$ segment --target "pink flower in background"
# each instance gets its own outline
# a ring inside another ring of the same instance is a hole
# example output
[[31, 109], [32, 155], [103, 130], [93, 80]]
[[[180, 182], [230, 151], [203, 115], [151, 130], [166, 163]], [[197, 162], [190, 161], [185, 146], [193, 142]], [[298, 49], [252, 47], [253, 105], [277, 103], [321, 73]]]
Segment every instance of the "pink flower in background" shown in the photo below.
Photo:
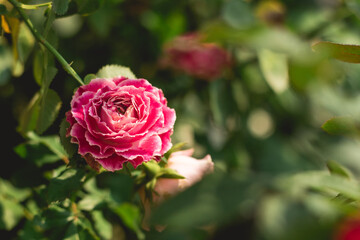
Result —
[[172, 147], [170, 136], [173, 131], [173, 126], [176, 118], [175, 111], [167, 106], [167, 102], [161, 90], [152, 86], [146, 79], [130, 79], [123, 77], [118, 77], [111, 79], [94, 79], [87, 85], [79, 87], [75, 93], [71, 102], [71, 109], [67, 114], [67, 120], [70, 124], [68, 131], [68, 135], [72, 136], [71, 141], [78, 144], [78, 151], [93, 168], [97, 169], [99, 164], [109, 171], [113, 171], [121, 169], [124, 163], [129, 162], [135, 167], [142, 163], [161, 156]]
[[202, 43], [199, 34], [188, 34], [177, 37], [166, 45], [165, 44], [163, 57], [160, 64], [164, 67], [168, 67], [186, 72], [187, 74], [192, 75], [205, 80], [213, 80], [219, 77], [225, 68], [230, 65], [230, 56], [224, 49], [214, 43]]
[[340, 224], [337, 230], [335, 235], [334, 240], [359, 240], [360, 238], [360, 215], [356, 215], [348, 218]]
[[[212, 160], [210, 155], [206, 155], [204, 158], [199, 160], [191, 157], [194, 151], [192, 148], [187, 150], [175, 152], [171, 154], [165, 167], [175, 170], [184, 177], [184, 179], [180, 179], [158, 178], [154, 190], [156, 193], [153, 194], [153, 205], [156, 206], [168, 198], [175, 195], [181, 191], [189, 187], [203, 178], [205, 174], [212, 172], [214, 167]], [[147, 222], [150, 216], [151, 212], [151, 204], [149, 200], [145, 198], [145, 194], [143, 188], [140, 192], [141, 199], [144, 206], [144, 211], [143, 229], [149, 229]], [[156, 229], [159, 231], [163, 230], [164, 226], [156, 226]]]

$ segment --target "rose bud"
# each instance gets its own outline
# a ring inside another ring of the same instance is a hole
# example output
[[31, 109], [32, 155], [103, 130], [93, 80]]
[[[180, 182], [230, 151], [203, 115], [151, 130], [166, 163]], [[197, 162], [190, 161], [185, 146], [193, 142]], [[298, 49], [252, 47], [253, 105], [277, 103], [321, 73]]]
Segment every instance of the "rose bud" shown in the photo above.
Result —
[[[187, 150], [175, 152], [171, 154], [165, 167], [176, 171], [180, 175], [184, 177], [183, 179], [179, 179], [161, 178], [157, 179], [152, 195], [152, 201], [148, 198], [146, 196], [144, 188], [142, 188], [139, 192], [144, 208], [144, 217], [142, 226], [145, 230], [149, 230], [148, 222], [151, 212], [151, 208], [158, 206], [162, 202], [167, 199], [173, 196], [194, 184], [202, 179], [204, 175], [213, 171], [214, 165], [210, 155], [206, 155], [203, 159], [199, 160], [191, 157], [194, 151], [192, 148]], [[163, 231], [164, 227], [158, 225], [154, 227], [159, 231]]]
[[130, 79], [123, 77], [117, 77], [112, 79], [94, 79], [87, 85], [82, 86], [78, 88], [73, 97], [71, 103], [71, 110], [66, 114], [67, 120], [70, 124], [67, 134], [71, 136], [71, 142], [78, 144], [78, 153], [83, 156], [90, 166], [99, 171], [100, 164], [106, 170], [113, 171], [121, 169], [124, 163], [130, 162], [135, 168], [143, 162], [146, 162], [152, 159], [158, 159], [172, 147], [170, 136], [173, 132], [173, 128], [176, 116], [175, 111], [167, 106], [167, 101], [161, 90], [153, 86], [146, 79]]
[[188, 34], [177, 37], [166, 45], [165, 44], [163, 56], [160, 61], [160, 65], [163, 67], [168, 67], [173, 69], [182, 71], [190, 75], [206, 80], [213, 80], [221, 76], [224, 69], [230, 65], [230, 56], [225, 50], [215, 43], [205, 43], [201, 42], [200, 34]]

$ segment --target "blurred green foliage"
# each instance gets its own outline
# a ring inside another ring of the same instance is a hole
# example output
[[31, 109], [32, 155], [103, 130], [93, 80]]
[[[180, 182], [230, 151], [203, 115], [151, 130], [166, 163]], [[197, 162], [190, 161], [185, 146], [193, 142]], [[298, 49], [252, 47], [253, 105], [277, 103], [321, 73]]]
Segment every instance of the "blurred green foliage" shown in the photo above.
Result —
[[[7, 1], [1, 1], [2, 36], [0, 40], [0, 91], [3, 127], [2, 156], [3, 165], [0, 169], [0, 237], [6, 239], [226, 239], [234, 238], [266, 240], [331, 239], [341, 220], [349, 214], [357, 211], [360, 198], [360, 157], [357, 120], [360, 116], [360, 70], [358, 65], [339, 61], [330, 57], [334, 55], [315, 52], [312, 46], [319, 41], [330, 41], [341, 44], [360, 44], [360, 2], [353, 0], [282, 1], [262, 0], [192, 0], [182, 1], [160, 0], [52, 0], [52, 4], [25, 10], [34, 26], [61, 54], [84, 80], [90, 80], [105, 65], [117, 64], [128, 67], [139, 78], [144, 78], [163, 90], [170, 106], [176, 110], [177, 118], [172, 139], [173, 144], [184, 142], [195, 149], [195, 156], [200, 158], [209, 153], [215, 163], [215, 172], [183, 192], [167, 201], [154, 211], [151, 223], [167, 225], [163, 232], [141, 230], [143, 210], [132, 179], [124, 171], [95, 174], [75, 152], [73, 145], [66, 141], [66, 124], [63, 120], [65, 112], [69, 110], [71, 98], [78, 85], [45, 48], [39, 44], [16, 12]], [[211, 81], [201, 80], [177, 71], [160, 67], [163, 45], [175, 37], [190, 32], [202, 32], [208, 42], [215, 42], [225, 48], [232, 56], [232, 66], [218, 79]], [[40, 0], [20, 1], [27, 6], [49, 2]], [[346, 56], [357, 54], [358, 46], [345, 49]], [[336, 55], [345, 51], [335, 47]]]

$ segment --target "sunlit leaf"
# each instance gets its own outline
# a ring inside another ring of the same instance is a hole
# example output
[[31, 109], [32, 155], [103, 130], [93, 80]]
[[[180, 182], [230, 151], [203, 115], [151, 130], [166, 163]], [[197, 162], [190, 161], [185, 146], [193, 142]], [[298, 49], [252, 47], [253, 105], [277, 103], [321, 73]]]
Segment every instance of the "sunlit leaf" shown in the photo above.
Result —
[[[65, 162], [67, 163], [68, 161], [68, 156], [66, 152], [60, 142], [59, 136], [55, 135], [45, 136], [39, 136], [37, 135], [33, 132], [28, 132], [27, 136], [30, 140], [28, 144], [33, 146], [31, 147], [35, 148], [39, 148], [38, 144], [42, 144], [44, 146], [49, 150], [55, 155], [57, 159], [61, 159]], [[33, 149], [23, 149], [23, 147], [21, 147], [16, 149], [18, 154], [22, 157], [25, 153], [25, 156], [30, 158], [31, 160], [31, 156], [40, 158], [35, 160], [37, 163], [41, 165], [49, 161], [49, 159], [48, 160], [44, 162], [44, 160], [50, 157], [46, 155], [50, 154], [45, 151], [41, 153], [38, 151], [42, 148], [41, 147], [37, 150]], [[41, 158], [40, 156], [44, 157], [43, 161], [40, 160]], [[51, 162], [53, 161], [55, 156], [51, 157], [52, 161]], [[29, 152], [26, 151], [28, 150]]]
[[95, 228], [103, 239], [111, 239], [112, 235], [112, 226], [110, 222], [109, 224], [109, 221], [105, 219], [102, 212], [100, 211], [92, 211], [92, 216], [94, 220]]
[[307, 172], [299, 173], [295, 175], [287, 177], [285, 176], [278, 179], [278, 185], [289, 188], [293, 191], [297, 191], [301, 192], [309, 189], [313, 189], [327, 193], [336, 195], [341, 194], [351, 199], [356, 200], [360, 200], [360, 188], [356, 181], [347, 179], [342, 176], [338, 175], [331, 175], [327, 172], [323, 171], [309, 171]]
[[91, 81], [92, 80], [96, 78], [99, 78], [94, 74], [89, 74], [85, 76], [84, 81], [85, 84], [89, 84]]
[[359, 45], [355, 45], [341, 44], [329, 42], [318, 42], [312, 46], [312, 47], [316, 53], [317, 52], [325, 56], [327, 56], [332, 57], [341, 61], [347, 62], [350, 63], [360, 63], [360, 47]]
[[36, 93], [27, 106], [23, 111], [20, 117], [19, 122], [18, 130], [24, 135], [26, 135], [26, 133], [30, 131], [35, 130], [40, 110], [40, 105], [39, 107], [40, 101], [40, 94]]
[[340, 164], [335, 161], [332, 160], [327, 162], [327, 166], [332, 175], [333, 174], [345, 177], [349, 179], [352, 179], [353, 177], [351, 172], [346, 168]]
[[30, 193], [28, 189], [23, 190], [15, 188], [10, 182], [0, 179], [0, 229], [11, 230], [19, 221], [24, 215], [24, 210], [20, 203], [22, 201], [27, 197], [28, 197]]
[[18, 56], [20, 61], [24, 64], [28, 58], [28, 57], [32, 51], [35, 43], [35, 39], [33, 35], [29, 29], [26, 25], [26, 24], [22, 22], [20, 25], [19, 30], [17, 46], [18, 50]]
[[9, 181], [2, 179], [0, 179], [0, 193], [5, 196], [9, 199], [12, 199], [20, 202], [21, 201], [25, 200], [29, 195], [30, 193], [29, 189], [23, 189], [17, 188], [10, 183]]
[[11, 230], [20, 220], [24, 215], [24, 210], [20, 204], [10, 199], [5, 198], [1, 196], [0, 197], [0, 229], [2, 229]]
[[351, 117], [334, 117], [327, 121], [321, 126], [323, 130], [330, 134], [337, 135], [341, 135], [352, 136], [360, 134], [359, 129], [359, 123], [358, 123]]
[[134, 75], [130, 69], [130, 68], [118, 65], [107, 65], [103, 67], [96, 73], [96, 75], [97, 77], [102, 78], [111, 78], [123, 76], [131, 79], [136, 79], [135, 75]]
[[289, 82], [288, 70], [287, 61], [286, 55], [282, 53], [278, 53], [265, 49], [261, 49], [258, 53], [260, 64], [261, 69], [266, 80], [269, 85], [276, 93], [280, 93], [284, 91], [288, 88]]
[[98, 205], [102, 203], [109, 202], [111, 202], [110, 192], [109, 189], [101, 189], [97, 187], [96, 182], [94, 177], [86, 182], [83, 188], [89, 193], [86, 195], [79, 201], [78, 206], [79, 209], [89, 211], [94, 211]]
[[77, 227], [77, 231], [79, 236], [79, 239], [81, 239], [88, 240], [86, 239], [93, 240], [100, 240], [100, 239], [95, 233], [92, 226], [90, 221], [86, 218], [82, 216], [79, 216], [78, 218], [74, 220], [74, 224], [75, 223]]
[[61, 158], [48, 149], [46, 146], [38, 142], [36, 143], [24, 143], [17, 145], [14, 149], [15, 152], [21, 157], [29, 161], [34, 163], [38, 166], [41, 166], [48, 163], [52, 163], [57, 161], [61, 159]]

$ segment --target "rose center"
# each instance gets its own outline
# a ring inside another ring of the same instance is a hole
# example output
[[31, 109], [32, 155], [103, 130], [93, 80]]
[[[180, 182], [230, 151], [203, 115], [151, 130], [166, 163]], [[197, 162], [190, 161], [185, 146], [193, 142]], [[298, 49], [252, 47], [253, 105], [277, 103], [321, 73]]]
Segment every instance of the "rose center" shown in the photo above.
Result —
[[114, 105], [116, 109], [119, 114], [124, 115], [131, 104], [132, 103], [128, 100], [117, 100], [113, 102]]
[[113, 99], [111, 106], [114, 108], [119, 115], [123, 115], [125, 117], [138, 118], [138, 114], [136, 108], [137, 107], [134, 107], [132, 102], [131, 99], [125, 98], [127, 99], [122, 99], [117, 98], [119, 99]]

